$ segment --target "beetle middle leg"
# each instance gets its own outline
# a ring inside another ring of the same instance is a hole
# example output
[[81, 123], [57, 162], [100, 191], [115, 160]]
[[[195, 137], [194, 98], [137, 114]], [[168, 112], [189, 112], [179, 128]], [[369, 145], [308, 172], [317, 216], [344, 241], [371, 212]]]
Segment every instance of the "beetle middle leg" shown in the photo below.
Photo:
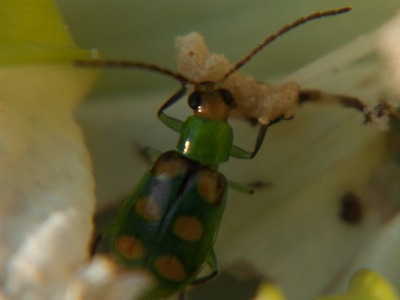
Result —
[[162, 153], [163, 152], [159, 150], [148, 146], [143, 146], [135, 142], [134, 145], [134, 147], [138, 156], [144, 161], [145, 161], [148, 166], [152, 166], [157, 159]]

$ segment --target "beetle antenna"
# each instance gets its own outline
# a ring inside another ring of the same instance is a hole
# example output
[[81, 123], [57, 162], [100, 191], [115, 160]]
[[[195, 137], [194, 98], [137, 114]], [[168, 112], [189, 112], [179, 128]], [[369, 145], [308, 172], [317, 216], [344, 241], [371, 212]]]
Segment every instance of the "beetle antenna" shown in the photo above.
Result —
[[177, 72], [175, 72], [167, 68], [161, 67], [157, 65], [148, 63], [140, 62], [125, 60], [77, 60], [73, 63], [78, 66], [88, 67], [103, 68], [135, 68], [142, 69], [155, 72], [160, 73], [173, 78], [181, 82], [181, 83], [185, 83], [196, 84], [194, 82], [183, 75]]
[[223, 82], [231, 75], [247, 63], [259, 52], [266, 46], [279, 37], [291, 30], [303, 24], [313, 20], [330, 16], [334, 16], [339, 14], [346, 13], [352, 9], [349, 7], [343, 7], [343, 8], [325, 11], [320, 12], [316, 12], [305, 17], [300, 18], [296, 20], [290, 24], [286, 25], [276, 32], [268, 36], [263, 42], [258, 45], [249, 53], [237, 62], [224, 76], [220, 81]]

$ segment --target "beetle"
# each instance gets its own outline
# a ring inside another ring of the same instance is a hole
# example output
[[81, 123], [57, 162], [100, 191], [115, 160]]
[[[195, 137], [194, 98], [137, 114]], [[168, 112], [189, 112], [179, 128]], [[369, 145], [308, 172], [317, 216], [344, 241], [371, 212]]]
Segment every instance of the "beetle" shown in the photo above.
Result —
[[[253, 151], [248, 151], [233, 145], [233, 131], [227, 121], [236, 104], [234, 97], [230, 91], [222, 86], [225, 81], [268, 44], [291, 29], [314, 19], [345, 13], [351, 9], [347, 8], [318, 12], [297, 20], [271, 35], [238, 62], [217, 81], [209, 81], [197, 82], [181, 74], [159, 66], [140, 62], [107, 60], [77, 61], [77, 65], [91, 67], [115, 67], [136, 68], [154, 71], [171, 77], [181, 82], [181, 88], [165, 101], [158, 111], [158, 117], [165, 125], [180, 134], [177, 149], [162, 153], [142, 178], [135, 189], [126, 200], [112, 223], [104, 235], [110, 243], [112, 257], [124, 267], [144, 269], [156, 279], [156, 286], [146, 293], [142, 299], [154, 299], [167, 298], [183, 290], [190, 284], [209, 280], [217, 274], [217, 260], [213, 248], [224, 210], [228, 186], [244, 192], [251, 193], [251, 188], [228, 180], [218, 169], [219, 165], [228, 161], [230, 157], [252, 159], [258, 152], [262, 144], [268, 127], [286, 118], [286, 114], [282, 113], [267, 121], [258, 120], [259, 128]], [[165, 110], [172, 106], [186, 94], [188, 85], [193, 85], [194, 89], [188, 97], [188, 104], [194, 113], [183, 122], [166, 114]], [[344, 104], [361, 110], [360, 103], [351, 98], [341, 98]], [[315, 100], [315, 91], [300, 94], [298, 101]], [[209, 275], [202, 278], [196, 279], [200, 271], [207, 264], [211, 271]]]

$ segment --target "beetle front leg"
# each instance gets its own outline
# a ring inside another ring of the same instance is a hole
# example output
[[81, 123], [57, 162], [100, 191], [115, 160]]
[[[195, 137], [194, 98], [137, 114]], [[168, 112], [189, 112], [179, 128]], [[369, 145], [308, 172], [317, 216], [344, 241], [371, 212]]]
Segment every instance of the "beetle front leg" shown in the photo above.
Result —
[[168, 98], [158, 111], [158, 117], [166, 126], [179, 133], [180, 133], [182, 126], [183, 122], [173, 117], [169, 116], [164, 113], [165, 110], [174, 104], [181, 98], [185, 95], [187, 90], [186, 83], [182, 82], [182, 85], [180, 89], [176, 92], [169, 98]]

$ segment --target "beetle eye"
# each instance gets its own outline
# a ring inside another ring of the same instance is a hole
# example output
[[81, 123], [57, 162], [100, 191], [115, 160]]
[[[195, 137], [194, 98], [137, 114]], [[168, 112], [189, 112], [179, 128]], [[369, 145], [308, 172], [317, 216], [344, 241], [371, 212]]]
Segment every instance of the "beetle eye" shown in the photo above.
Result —
[[219, 92], [225, 103], [227, 105], [230, 107], [233, 107], [235, 103], [234, 98], [230, 91], [226, 89], [219, 89]]
[[195, 110], [200, 106], [201, 106], [202, 98], [201, 92], [197, 91], [195, 91], [189, 95], [188, 99], [188, 103], [189, 107]]

